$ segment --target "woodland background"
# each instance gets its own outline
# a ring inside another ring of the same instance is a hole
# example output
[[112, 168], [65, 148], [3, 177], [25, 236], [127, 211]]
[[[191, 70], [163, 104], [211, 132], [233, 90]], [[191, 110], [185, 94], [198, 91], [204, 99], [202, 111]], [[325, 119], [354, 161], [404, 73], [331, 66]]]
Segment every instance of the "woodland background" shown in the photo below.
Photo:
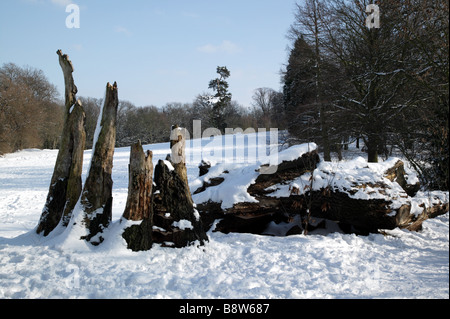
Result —
[[[140, 138], [143, 144], [165, 142], [171, 125], [176, 123], [192, 132], [192, 120], [202, 120], [202, 127], [216, 127], [222, 130], [226, 127], [243, 128], [275, 127], [289, 132], [291, 143], [314, 141], [319, 144], [327, 161], [331, 160], [331, 152], [336, 152], [340, 158], [341, 150], [357, 140], [367, 153], [369, 162], [377, 162], [379, 156], [388, 157], [394, 150], [402, 153], [418, 172], [424, 185], [431, 189], [448, 189], [449, 171], [448, 125], [449, 103], [449, 6], [448, 1], [401, 1], [389, 0], [379, 1], [381, 16], [381, 29], [366, 28], [365, 0], [307, 0], [296, 8], [292, 25], [287, 35], [291, 41], [288, 61], [280, 72], [281, 89], [255, 88], [252, 105], [244, 106], [233, 100], [226, 80], [233, 72], [225, 67], [217, 67], [218, 78], [210, 81], [190, 103], [171, 102], [163, 106], [137, 106], [129, 101], [120, 101], [117, 128], [117, 147], [129, 146]], [[63, 103], [54, 85], [48, 81], [43, 71], [29, 66], [21, 67], [10, 62], [0, 67], [0, 155], [28, 148], [58, 149], [63, 120]], [[81, 101], [86, 113], [87, 148], [92, 148], [92, 140], [102, 100], [83, 96]]]

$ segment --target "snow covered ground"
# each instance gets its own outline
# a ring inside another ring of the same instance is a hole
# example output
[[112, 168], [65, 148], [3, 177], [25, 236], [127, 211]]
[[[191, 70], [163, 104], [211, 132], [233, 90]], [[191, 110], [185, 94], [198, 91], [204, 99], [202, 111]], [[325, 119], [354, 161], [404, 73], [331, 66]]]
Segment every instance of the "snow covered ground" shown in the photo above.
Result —
[[[126, 243], [121, 239], [119, 222], [126, 202], [128, 177], [129, 148], [122, 148], [115, 151], [113, 175], [114, 185], [113, 224], [109, 229], [104, 243], [97, 247], [80, 247], [58, 242], [58, 237], [46, 238], [35, 235], [33, 231], [37, 224], [46, 199], [57, 151], [26, 150], [0, 157], [0, 298], [225, 298], [229, 299], [240, 298], [276, 299], [285, 298], [449, 298], [449, 214], [425, 222], [423, 231], [417, 233], [401, 230], [388, 231], [389, 235], [373, 234], [367, 237], [337, 233], [322, 235], [274, 237], [245, 234], [223, 234], [209, 231], [209, 242], [203, 247], [190, 247], [182, 249], [163, 248], [156, 245], [150, 251], [135, 253], [126, 249]], [[155, 164], [169, 153], [169, 144], [156, 144], [144, 147], [153, 151]], [[192, 187], [197, 186], [198, 162], [192, 161], [188, 165], [188, 175]], [[85, 151], [84, 175], [89, 165], [91, 151]], [[205, 138], [201, 143], [204, 153], [211, 142]], [[196, 143], [192, 153], [201, 152]], [[239, 167], [239, 163], [229, 163], [228, 166]], [[240, 147], [236, 140], [233, 147]], [[234, 159], [241, 152], [235, 151]]]

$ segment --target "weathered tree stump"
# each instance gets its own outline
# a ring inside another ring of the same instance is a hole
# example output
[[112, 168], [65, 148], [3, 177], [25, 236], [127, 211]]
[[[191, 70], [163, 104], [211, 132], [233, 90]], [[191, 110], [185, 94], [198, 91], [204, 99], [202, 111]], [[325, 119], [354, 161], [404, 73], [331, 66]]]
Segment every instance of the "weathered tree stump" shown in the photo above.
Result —
[[[106, 95], [102, 112], [100, 113], [95, 135], [93, 153], [88, 174], [81, 197], [81, 202], [84, 215], [84, 223], [89, 232], [85, 239], [95, 245], [100, 244], [104, 239], [99, 235], [109, 224], [112, 218], [112, 190], [113, 182], [111, 177], [113, 164], [113, 158], [116, 139], [116, 126], [118, 103], [118, 97], [117, 82], [112, 85], [108, 83], [106, 89]], [[95, 235], [99, 237], [91, 241]]]
[[63, 129], [61, 137], [59, 150], [52, 177], [47, 198], [36, 232], [45, 236], [52, 232], [61, 221], [64, 226], [67, 226], [75, 206], [80, 196], [82, 188], [82, 183], [81, 176], [86, 135], [85, 130], [85, 120], [86, 116], [80, 101], [76, 101], [77, 88], [74, 83], [72, 74], [74, 70], [72, 64], [67, 55], [63, 55], [60, 49], [58, 50], [59, 62], [63, 72], [65, 84], [65, 117]]
[[170, 160], [174, 168], [177, 175], [186, 186], [184, 189], [186, 199], [193, 205], [194, 204], [188, 184], [187, 170], [185, 165], [186, 161], [186, 152], [185, 154], [186, 142], [187, 131], [185, 128], [181, 128], [177, 126], [173, 126], [171, 132], [170, 139], [171, 155]]
[[130, 250], [137, 251], [144, 251], [149, 250], [152, 246], [153, 206], [152, 197], [153, 175], [153, 168], [152, 157], [153, 155], [151, 151], [144, 153], [140, 140], [136, 144], [132, 145], [130, 154], [129, 175], [129, 181], [128, 196], [125, 210], [123, 214], [124, 219], [137, 222], [141, 220], [141, 224], [132, 226], [125, 229], [122, 236], [126, 241]]
[[154, 195], [154, 221], [153, 238], [154, 242], [160, 243], [178, 248], [185, 247], [198, 241], [202, 245], [208, 239], [199, 214], [195, 208], [189, 188], [185, 163], [185, 137], [183, 129], [174, 126], [171, 136], [171, 161], [167, 161], [160, 160], [155, 168], [155, 175], [154, 180], [156, 185]]

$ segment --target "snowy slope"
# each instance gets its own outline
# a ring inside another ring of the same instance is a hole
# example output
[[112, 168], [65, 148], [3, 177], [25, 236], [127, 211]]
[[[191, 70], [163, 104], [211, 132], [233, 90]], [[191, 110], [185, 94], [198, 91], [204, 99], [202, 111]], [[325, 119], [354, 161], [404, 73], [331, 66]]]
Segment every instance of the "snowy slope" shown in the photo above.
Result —
[[[33, 233], [45, 201], [57, 153], [53, 151], [26, 150], [0, 158], [0, 298], [299, 298], [449, 298], [449, 214], [425, 222], [423, 231], [419, 233], [397, 230], [390, 231], [388, 236], [373, 234], [367, 237], [340, 234], [282, 237], [269, 237], [246, 234], [225, 234], [209, 232], [210, 241], [203, 247], [190, 247], [182, 249], [161, 248], [157, 245], [148, 252], [134, 253], [128, 250], [120, 235], [123, 226], [118, 223], [124, 209], [127, 195], [129, 148], [122, 148], [115, 151], [113, 174], [114, 185], [113, 224], [109, 229], [104, 243], [98, 247], [74, 245], [72, 239], [61, 243], [56, 233], [46, 239]], [[144, 147], [153, 151], [155, 164], [169, 153], [169, 144], [157, 144]], [[198, 174], [198, 162], [192, 161], [187, 166], [191, 187], [195, 187]], [[85, 151], [84, 175], [89, 164], [91, 152]], [[225, 164], [244, 170], [238, 162]], [[206, 148], [211, 141], [204, 139], [200, 144]], [[195, 148], [191, 152], [192, 158], [202, 150]], [[243, 186], [249, 181], [242, 181]]]

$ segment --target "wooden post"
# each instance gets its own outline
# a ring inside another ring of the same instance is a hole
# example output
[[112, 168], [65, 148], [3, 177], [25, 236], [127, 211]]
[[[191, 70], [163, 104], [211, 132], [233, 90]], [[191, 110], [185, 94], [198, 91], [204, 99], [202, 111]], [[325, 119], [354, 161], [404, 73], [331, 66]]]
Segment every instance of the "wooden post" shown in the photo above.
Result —
[[86, 135], [85, 130], [85, 120], [86, 116], [80, 101], [76, 101], [77, 88], [74, 83], [72, 75], [74, 69], [69, 57], [58, 50], [59, 62], [64, 75], [65, 87], [65, 117], [63, 129], [61, 137], [59, 150], [52, 177], [47, 198], [36, 232], [45, 236], [52, 232], [61, 221], [63, 226], [67, 226], [74, 208], [80, 196], [82, 185], [81, 177]]

